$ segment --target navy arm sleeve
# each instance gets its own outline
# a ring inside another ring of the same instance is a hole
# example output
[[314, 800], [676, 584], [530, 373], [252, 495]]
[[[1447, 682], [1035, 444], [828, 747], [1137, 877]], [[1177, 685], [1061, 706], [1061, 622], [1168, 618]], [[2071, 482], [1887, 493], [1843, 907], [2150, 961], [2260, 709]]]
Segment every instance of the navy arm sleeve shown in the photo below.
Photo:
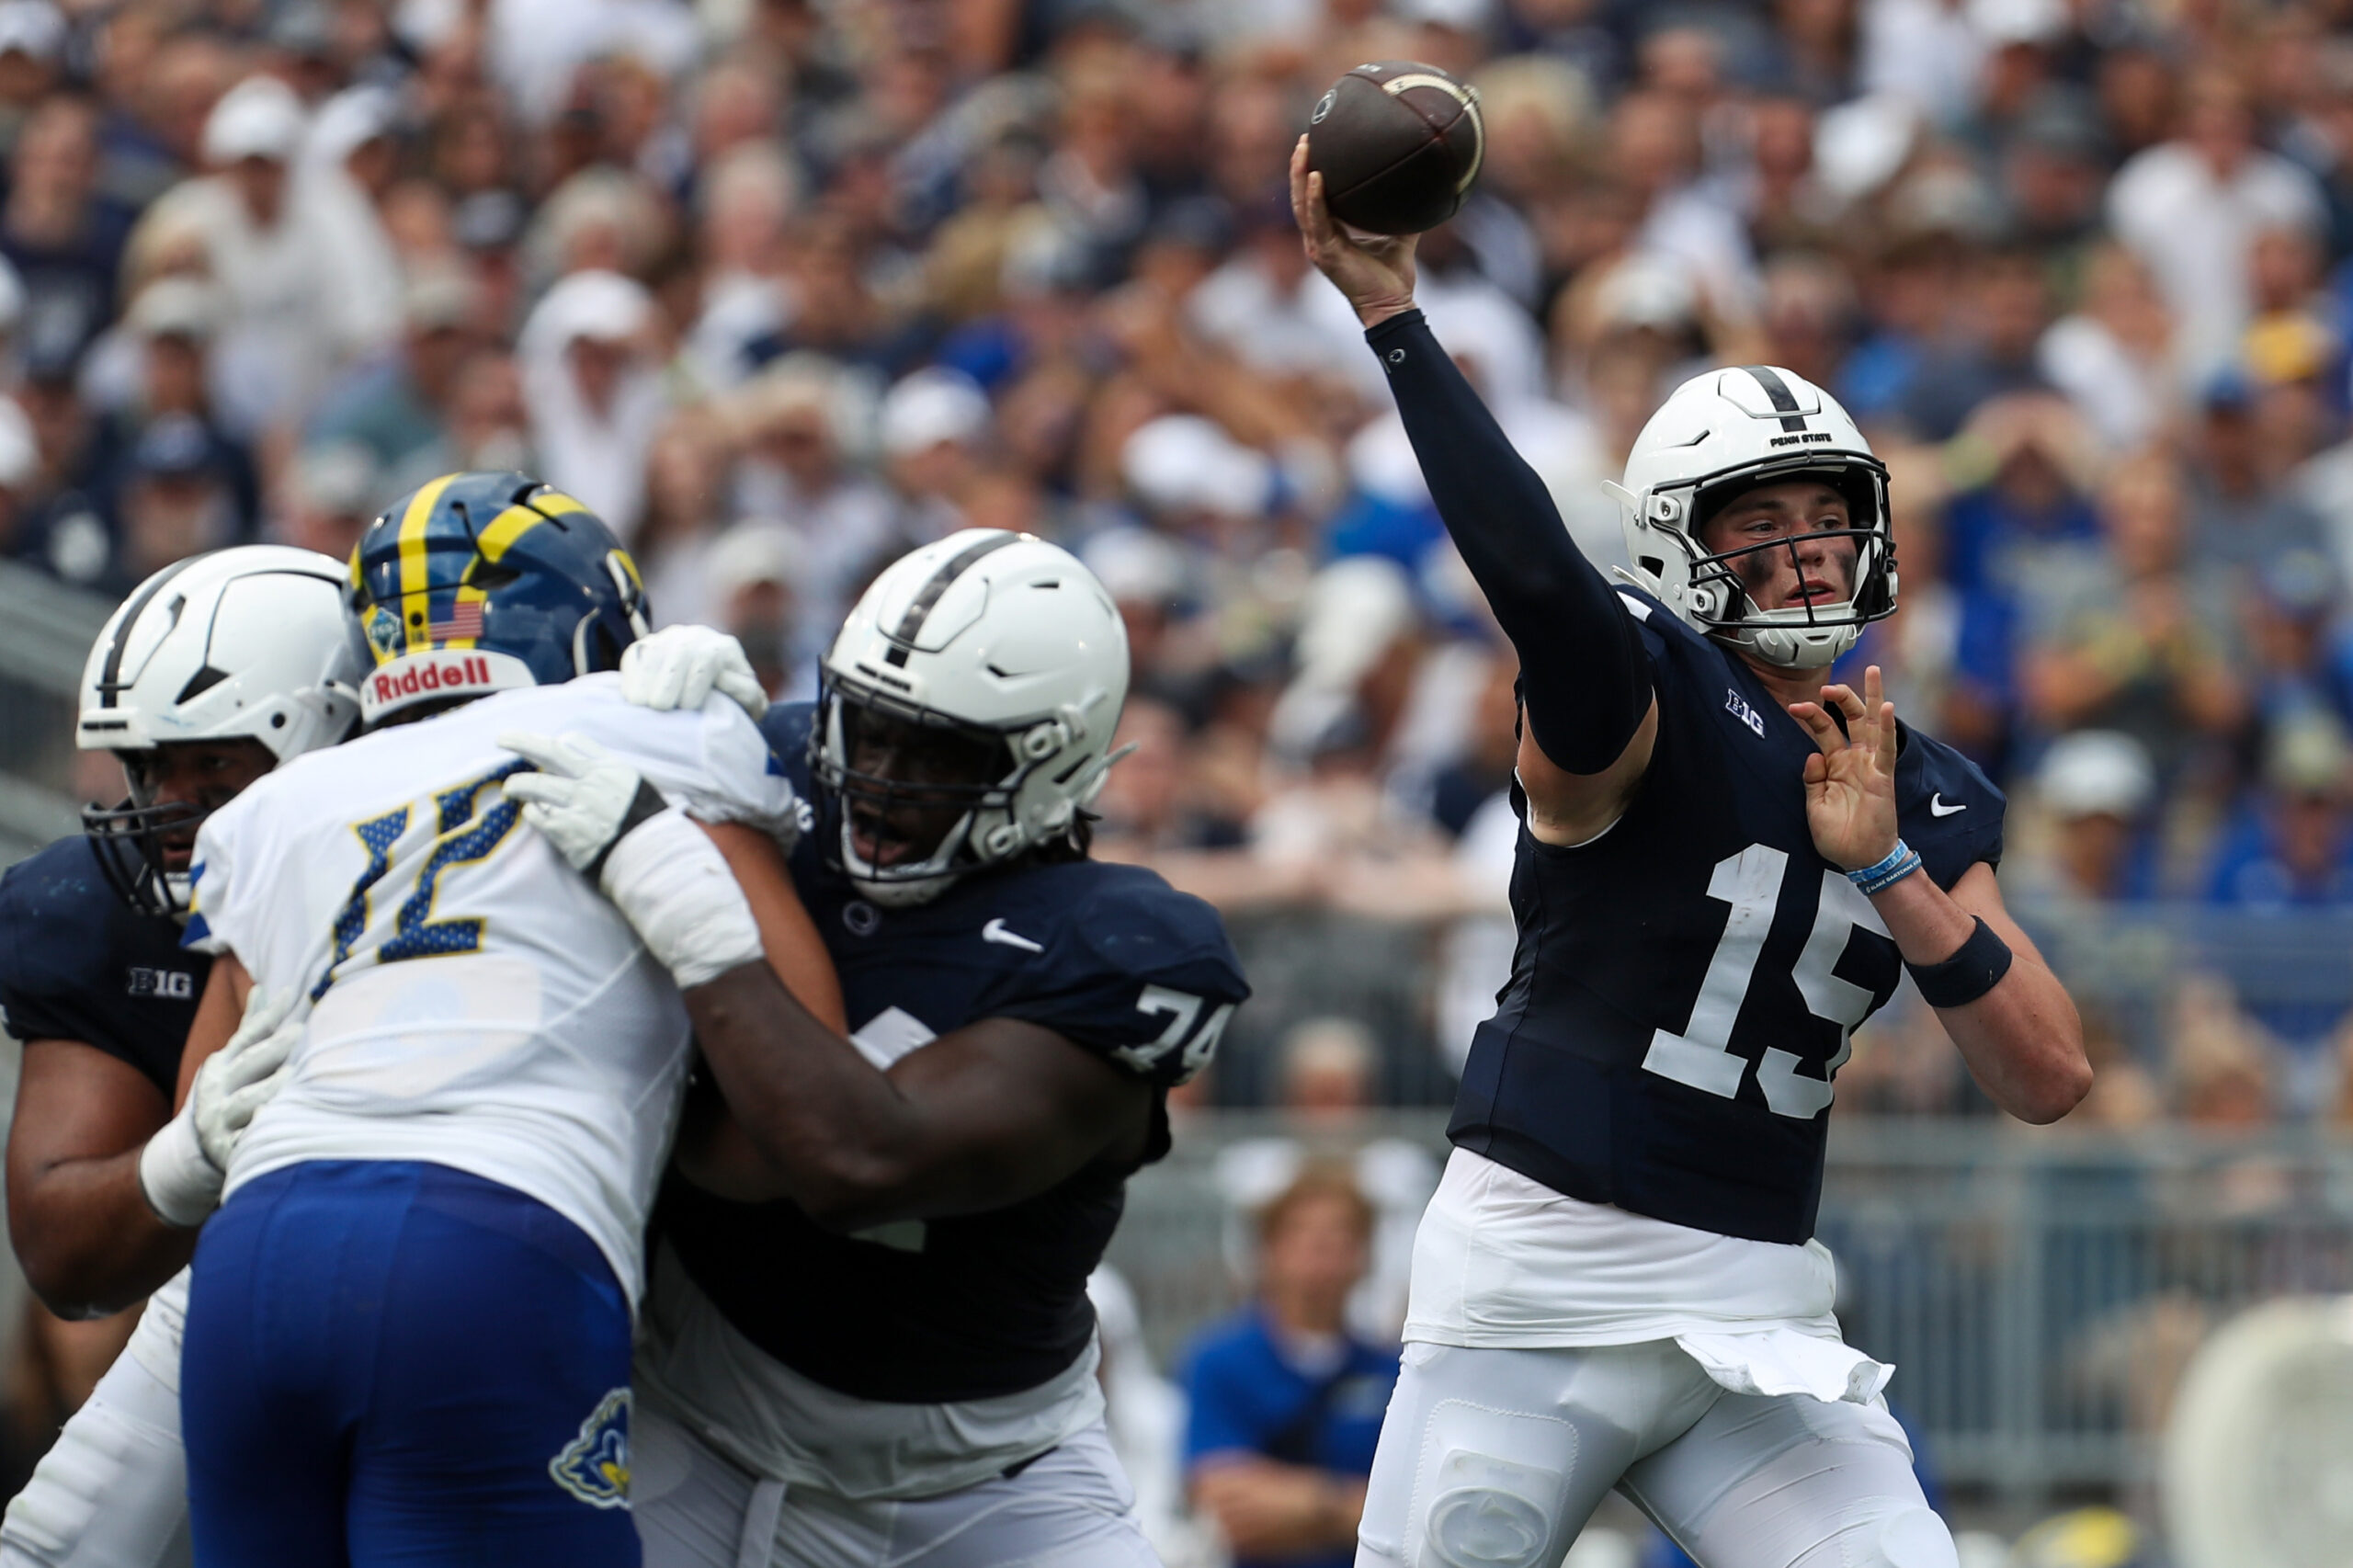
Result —
[[1518, 454], [1416, 309], [1382, 322], [1365, 335], [1381, 362], [1440, 517], [1520, 658], [1522, 698], [1530, 732], [1546, 758], [1571, 774], [1601, 773], [1621, 755], [1651, 704], [1653, 670], [1634, 623], [1606, 580], [1576, 547], [1539, 476]]

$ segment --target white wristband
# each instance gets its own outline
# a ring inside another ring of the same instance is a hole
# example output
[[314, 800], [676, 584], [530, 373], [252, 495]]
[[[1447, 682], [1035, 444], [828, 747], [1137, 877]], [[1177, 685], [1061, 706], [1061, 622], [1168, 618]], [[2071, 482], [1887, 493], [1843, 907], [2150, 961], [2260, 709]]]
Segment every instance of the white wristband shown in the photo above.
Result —
[[149, 1140], [142, 1149], [138, 1163], [139, 1184], [150, 1207], [165, 1223], [183, 1230], [199, 1226], [219, 1205], [226, 1176], [205, 1156], [192, 1117], [184, 1109]]
[[701, 984], [735, 967], [764, 959], [763, 945], [751, 908], [715, 843], [675, 806], [645, 821], [622, 837], [608, 855], [599, 881], [603, 889], [682, 990]]

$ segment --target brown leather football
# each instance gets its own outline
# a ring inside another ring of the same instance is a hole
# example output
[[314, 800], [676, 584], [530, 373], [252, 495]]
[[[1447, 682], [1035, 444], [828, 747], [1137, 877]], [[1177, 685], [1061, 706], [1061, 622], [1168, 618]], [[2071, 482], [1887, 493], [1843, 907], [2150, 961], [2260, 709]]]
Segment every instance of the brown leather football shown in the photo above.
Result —
[[1483, 152], [1483, 128], [1474, 91], [1435, 66], [1414, 62], [1385, 62], [1357, 66], [1338, 79], [1314, 107], [1308, 130], [1310, 169], [1322, 174], [1326, 202], [1335, 219], [1352, 227], [1379, 234], [1423, 233], [1446, 222], [1461, 208], [1477, 177]]

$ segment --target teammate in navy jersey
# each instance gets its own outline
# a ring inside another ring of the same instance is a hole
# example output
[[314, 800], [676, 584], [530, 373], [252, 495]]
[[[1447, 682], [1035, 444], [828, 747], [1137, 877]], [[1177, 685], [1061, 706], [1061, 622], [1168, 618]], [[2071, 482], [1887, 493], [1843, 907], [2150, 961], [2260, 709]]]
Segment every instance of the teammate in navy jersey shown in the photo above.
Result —
[[[824, 1568], [887, 1561], [928, 1568], [1115, 1568], [1154, 1563], [1103, 1427], [1094, 1318], [1084, 1287], [1120, 1217], [1125, 1177], [1168, 1149], [1165, 1091], [1203, 1066], [1246, 990], [1216, 913], [1143, 869], [1087, 860], [1083, 812], [1099, 787], [1128, 679], [1124, 632], [1108, 595], [1074, 557], [1026, 535], [972, 529], [915, 552], [878, 577], [825, 656], [821, 702], [770, 710], [763, 725], [780, 765], [818, 816], [792, 855], [793, 880], [839, 971], [852, 1037], [821, 1028], [754, 963], [685, 992], [703, 1051], [741, 1132], [733, 1162], [680, 1160], [654, 1222], [659, 1244], [641, 1356], [634, 1503], [651, 1568], [773, 1562]], [[630, 651], [623, 689], [656, 705], [701, 699], [712, 660], [742, 655], [717, 634], [680, 628]], [[538, 807], [529, 818], [584, 863], [602, 853], [637, 787], [626, 771], [577, 756], [585, 798], [568, 821]], [[635, 923], [683, 920], [681, 895], [632, 889], [607, 871], [603, 885]]]
[[2090, 1085], [2074, 1006], [2004, 907], [1996, 883], [2003, 797], [1956, 752], [1896, 722], [1872, 667], [1860, 693], [1825, 681], [1831, 662], [1896, 603], [1884, 471], [1842, 408], [1802, 378], [1765, 366], [1711, 371], [1679, 387], [1637, 437], [1618, 496], [1633, 568], [1616, 592], [1578, 552], [1546, 494], [1413, 306], [1415, 241], [1345, 235], [1332, 222], [1300, 142], [1291, 193], [1310, 258], [1347, 296], [1381, 360], [1442, 519], [1521, 659], [1514, 971], [1472, 1048], [1449, 1133], [1457, 1147], [1417, 1237], [1403, 1374], [1385, 1422], [1358, 1535], [1358, 1568], [1438, 1562], [1536, 1568], [1558, 1562], [1608, 1489], [1621, 1490], [1709, 1568], [1952, 1568], [1955, 1548], [1911, 1474], [1909, 1449], [1879, 1394], [1890, 1371], [1844, 1345], [1831, 1307], [1835, 1270], [1813, 1233], [1832, 1080], [1848, 1037], [1910, 971], [1984, 1090], [2007, 1112], [2037, 1123], [2064, 1115]]
[[118, 609], [93, 647], [84, 678], [77, 742], [119, 756], [131, 788], [125, 806], [86, 813], [91, 832], [51, 844], [0, 878], [0, 1007], [24, 1051], [7, 1167], [11, 1239], [33, 1290], [62, 1316], [88, 1317], [118, 1311], [156, 1292], [128, 1347], [74, 1418], [0, 1524], [0, 1565], [149, 1568], [188, 1560], [177, 1398], [182, 1269], [197, 1233], [160, 1214], [141, 1175], [162, 1167], [194, 1118], [171, 1129], [181, 1060], [212, 960], [180, 946], [190, 851], [200, 819], [288, 757], [340, 740], [356, 717], [358, 661], [344, 626], [341, 564], [306, 551], [254, 545], [194, 558], [158, 572]]

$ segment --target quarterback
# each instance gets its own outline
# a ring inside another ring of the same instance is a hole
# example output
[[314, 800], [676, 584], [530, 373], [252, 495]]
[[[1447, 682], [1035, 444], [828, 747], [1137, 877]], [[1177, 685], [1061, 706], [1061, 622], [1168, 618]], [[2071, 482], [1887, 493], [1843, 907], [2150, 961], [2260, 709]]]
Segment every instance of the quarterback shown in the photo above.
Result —
[[[219, 1196], [219, 1175], [255, 1105], [274, 1084], [292, 1039], [272, 1034], [280, 1010], [259, 997], [252, 1031], [210, 1060], [177, 1118], [172, 1114], [181, 1060], [210, 960], [180, 948], [194, 839], [203, 817], [283, 761], [341, 740], [356, 722], [362, 658], [347, 634], [341, 562], [280, 546], [244, 546], [192, 558], [158, 572], [119, 606], [90, 651], [82, 682], [76, 744], [119, 758], [131, 790], [124, 805], [85, 812], [85, 834], [54, 843], [0, 879], [0, 1006], [25, 1051], [7, 1156], [10, 1229], [19, 1262], [41, 1299], [68, 1318], [112, 1313], [153, 1292], [126, 1349], [66, 1426], [0, 1524], [0, 1564], [9, 1568], [159, 1568], [189, 1561], [178, 1402], [181, 1321], [193, 1224]], [[165, 1217], [148, 1183], [192, 1176], [187, 1206]]]
[[[640, 1550], [627, 1505], [630, 1349], [646, 1221], [684, 1089], [690, 1038], [676, 988], [620, 916], [520, 822], [529, 764], [499, 743], [506, 731], [553, 729], [593, 738], [648, 781], [631, 810], [726, 851], [760, 910], [760, 932], [820, 1015], [838, 1011], [829, 971], [785, 880], [774, 836], [793, 831], [796, 802], [750, 718], [723, 698], [697, 710], [652, 714], [623, 701], [612, 669], [643, 627], [638, 573], [604, 525], [573, 499], [516, 473], [466, 473], [431, 482], [369, 526], [353, 556], [348, 601], [375, 665], [358, 686], [364, 737], [280, 767], [206, 820], [198, 835], [187, 944], [215, 958], [189, 1054], [245, 989], [290, 998], [303, 1028], [282, 1085], [245, 1129], [193, 1263], [181, 1388], [195, 1554], [205, 1564], [636, 1563]], [[691, 893], [660, 867], [629, 868], [657, 903]]]
[[[1216, 913], [1145, 870], [1087, 858], [1086, 810], [1100, 787], [1129, 676], [1124, 631], [1110, 597], [1080, 562], [1052, 544], [1004, 530], [966, 530], [914, 552], [880, 574], [824, 656], [820, 701], [769, 710], [763, 726], [781, 766], [817, 811], [791, 859], [794, 881], [834, 959], [855, 1031], [847, 1038], [792, 1002], [743, 935], [725, 973], [677, 971], [700, 1048], [746, 1142], [734, 1169], [677, 1167], [665, 1187], [637, 1383], [642, 1399], [636, 1506], [652, 1567], [1150, 1568], [1155, 1562], [1105, 1434], [1093, 1313], [1084, 1286], [1120, 1216], [1126, 1176], [1168, 1150], [1165, 1092], [1207, 1062], [1246, 989]], [[657, 954], [684, 953], [664, 935], [689, 908], [642, 878], [710, 851], [659, 820], [627, 827], [634, 772], [580, 745], [542, 740], [529, 819], [599, 881]], [[632, 651], [629, 681], [649, 702], [699, 698], [715, 663], [740, 665], [742, 653], [718, 634], [679, 628]], [[746, 930], [732, 884], [711, 876], [693, 926]]]
[[2064, 1115], [2091, 1082], [2073, 1004], [2005, 909], [1995, 881], [2004, 799], [1965, 758], [1895, 719], [1872, 668], [1860, 693], [1826, 682], [1829, 665], [1896, 603], [1884, 470], [1836, 402], [1798, 376], [1765, 366], [1709, 371], [1678, 388], [1636, 438], [1618, 495], [1634, 570], [1615, 591], [1579, 553], [1545, 493], [1414, 308], [1414, 241], [1343, 234], [1326, 210], [1301, 142], [1290, 192], [1310, 258], [1349, 299], [1381, 361], [1445, 524], [1521, 659], [1514, 972], [1472, 1047], [1449, 1134], [1456, 1148], [1416, 1237], [1402, 1377], [1384, 1422], [1358, 1534], [1358, 1568], [1551, 1568], [1614, 1486], [1709, 1568], [1954, 1568], [1955, 1547], [1913, 1477], [1908, 1444], [1880, 1397], [1889, 1370], [1844, 1345], [1832, 1312], [1832, 1259], [1813, 1237], [1833, 1078], [1851, 1033], [1910, 972], [1985, 1092], [2008, 1113], [2039, 1123]]

